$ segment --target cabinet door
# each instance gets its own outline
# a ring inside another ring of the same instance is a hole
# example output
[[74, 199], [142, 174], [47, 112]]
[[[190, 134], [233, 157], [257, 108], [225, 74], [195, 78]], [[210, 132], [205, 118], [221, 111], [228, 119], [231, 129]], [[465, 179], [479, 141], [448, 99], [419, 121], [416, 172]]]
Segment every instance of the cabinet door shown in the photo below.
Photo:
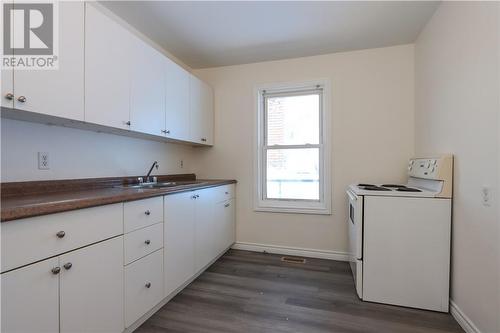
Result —
[[165, 290], [166, 297], [195, 274], [195, 244], [194, 209], [195, 203], [193, 191], [182, 193], [164, 196], [164, 209], [165, 213], [164, 230]]
[[65, 254], [60, 257], [61, 268], [60, 287], [60, 332], [122, 332], [124, 328], [124, 279], [123, 256], [123, 237], [121, 236]]
[[[59, 6], [59, 53], [58, 57], [59, 65], [58, 70], [15, 70], [14, 75], [14, 107], [18, 109], [76, 120], [84, 121], [84, 2], [60, 1]], [[25, 96], [25, 102], [20, 102], [19, 98]]]
[[196, 271], [198, 271], [205, 267], [207, 264], [217, 256], [216, 234], [215, 211], [215, 194], [214, 189], [208, 189], [201, 190], [196, 192], [197, 197], [195, 211], [195, 247]]
[[163, 60], [164, 56], [141, 40], [132, 35], [131, 56], [131, 73], [130, 112], [131, 130], [154, 135], [163, 135], [165, 116], [165, 78], [163, 68]]
[[10, 332], [58, 332], [59, 328], [59, 275], [56, 271], [52, 272], [53, 269], [57, 269], [59, 265], [59, 258], [51, 258], [16, 270], [5, 273], [0, 276], [1, 290], [1, 332], [9, 333]]
[[189, 116], [189, 88], [190, 74], [181, 67], [176, 64], [168, 58], [164, 58], [165, 71], [166, 91], [165, 127], [165, 136], [171, 138], [182, 140], [189, 140], [189, 129], [190, 125]]
[[130, 66], [131, 60], [130, 52], [132, 40], [132, 35], [121, 26], [89, 3], [86, 3], [85, 46], [85, 121], [122, 129], [129, 129], [128, 123], [130, 119]]
[[190, 125], [191, 123], [190, 133], [191, 141], [202, 144], [211, 145], [213, 144], [213, 124], [214, 120], [213, 107], [213, 94], [210, 86], [192, 75], [190, 77]]
[[222, 203], [223, 217], [221, 221], [220, 220], [221, 225], [221, 229], [220, 231], [221, 235], [220, 240], [221, 238], [221, 245], [219, 253], [225, 250], [235, 242], [235, 208], [234, 199], [232, 199]]

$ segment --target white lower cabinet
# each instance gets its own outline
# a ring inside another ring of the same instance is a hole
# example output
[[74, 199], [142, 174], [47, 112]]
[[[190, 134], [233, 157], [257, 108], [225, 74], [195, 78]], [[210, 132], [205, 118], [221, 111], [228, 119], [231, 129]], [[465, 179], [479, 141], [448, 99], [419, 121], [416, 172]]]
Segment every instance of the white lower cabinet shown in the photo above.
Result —
[[235, 241], [235, 214], [234, 199], [224, 201], [216, 203], [215, 214], [216, 220], [214, 234], [215, 232], [216, 238], [215, 245], [218, 253], [225, 250], [232, 245]]
[[[234, 185], [227, 185], [159, 197], [19, 220], [2, 224], [2, 261], [9, 261], [8, 265], [1, 266], [4, 272], [0, 275], [1, 293], [1, 332], [9, 333], [44, 332], [99, 332], [106, 333], [123, 332], [126, 328], [131, 329], [140, 322], [149, 311], [199, 273], [233, 243], [235, 238], [234, 213]], [[29, 239], [29, 251], [21, 251], [22, 246], [17, 242], [20, 238]]]
[[2, 303], [2, 332], [122, 332], [124, 328], [123, 311], [123, 236], [115, 238], [99, 243], [5, 273], [1, 275]]
[[59, 328], [59, 273], [59, 257], [49, 259], [5, 273], [0, 275], [1, 291], [1, 332], [45, 332], [49, 333], [58, 332]]
[[[190, 192], [168, 195], [164, 199], [165, 220], [164, 235], [165, 285], [165, 296], [169, 295], [180, 287], [217, 257], [234, 242], [234, 206], [231, 197], [234, 192], [233, 185], [225, 187], [216, 187]], [[224, 199], [218, 203], [220, 198]]]
[[168, 195], [164, 197], [165, 222], [164, 231], [164, 252], [165, 274], [165, 296], [167, 296], [178, 288], [186, 281], [195, 274], [195, 255], [194, 251], [195, 245], [195, 229], [194, 216], [195, 198], [193, 192], [186, 192], [177, 194]]
[[163, 250], [161, 249], [141, 259], [132, 263], [125, 267], [125, 325], [128, 327], [161, 301], [164, 297], [163, 288]]
[[202, 270], [208, 263], [218, 255], [215, 239], [216, 237], [215, 201], [215, 188], [201, 190], [196, 192], [195, 221], [195, 265], [196, 271]]
[[115, 238], [75, 251], [60, 256], [61, 273], [60, 288], [60, 324], [61, 332], [122, 332], [124, 328], [123, 318], [123, 236]]

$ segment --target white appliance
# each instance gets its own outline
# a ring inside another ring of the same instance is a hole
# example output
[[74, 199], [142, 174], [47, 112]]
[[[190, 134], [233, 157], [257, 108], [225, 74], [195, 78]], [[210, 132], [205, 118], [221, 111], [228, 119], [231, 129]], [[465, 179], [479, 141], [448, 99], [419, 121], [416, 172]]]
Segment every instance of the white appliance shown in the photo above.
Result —
[[409, 160], [408, 171], [408, 181], [406, 185], [386, 184], [352, 184], [347, 190], [349, 204], [348, 219], [350, 262], [358, 295], [362, 300], [446, 312], [449, 310], [449, 284], [451, 221], [453, 155], [444, 155], [436, 158], [417, 158]]

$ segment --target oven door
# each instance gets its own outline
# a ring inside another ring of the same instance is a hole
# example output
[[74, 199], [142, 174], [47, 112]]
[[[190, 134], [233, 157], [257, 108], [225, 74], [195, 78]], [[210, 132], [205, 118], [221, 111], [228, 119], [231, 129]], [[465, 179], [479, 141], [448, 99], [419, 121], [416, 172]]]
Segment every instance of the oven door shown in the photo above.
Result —
[[352, 259], [362, 260], [363, 218], [363, 196], [358, 196], [351, 191], [347, 189], [348, 201], [349, 202], [348, 209], [348, 227], [349, 239], [348, 237], [349, 245], [349, 253]]
[[363, 238], [363, 196], [358, 196], [351, 191], [347, 190], [348, 200], [348, 232], [349, 236], [348, 238], [349, 248], [350, 264], [354, 279], [356, 291], [361, 300], [363, 297], [363, 288], [362, 284], [363, 278], [363, 263], [362, 259], [363, 255], [362, 250], [363, 246], [362, 242]]

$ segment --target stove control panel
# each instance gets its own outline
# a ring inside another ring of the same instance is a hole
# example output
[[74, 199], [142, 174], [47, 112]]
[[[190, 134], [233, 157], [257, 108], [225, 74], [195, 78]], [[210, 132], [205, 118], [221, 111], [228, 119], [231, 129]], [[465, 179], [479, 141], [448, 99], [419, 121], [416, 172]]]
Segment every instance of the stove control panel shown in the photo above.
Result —
[[453, 171], [453, 155], [443, 155], [439, 157], [427, 158], [418, 158], [410, 159], [408, 166], [408, 176], [416, 178], [427, 179], [431, 181], [439, 181], [443, 182], [443, 189], [451, 191]]

